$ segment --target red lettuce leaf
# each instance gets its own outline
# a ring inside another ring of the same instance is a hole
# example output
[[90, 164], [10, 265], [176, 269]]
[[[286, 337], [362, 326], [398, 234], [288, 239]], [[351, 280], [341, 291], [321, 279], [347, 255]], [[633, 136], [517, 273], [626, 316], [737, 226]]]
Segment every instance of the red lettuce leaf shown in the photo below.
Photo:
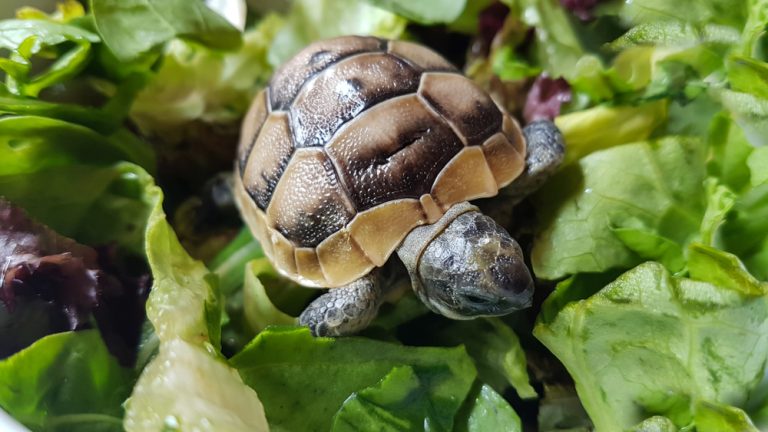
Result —
[[65, 331], [79, 330], [92, 327], [95, 321], [110, 351], [125, 364], [133, 363], [141, 325], [144, 319], [144, 304], [148, 283], [147, 276], [132, 276], [118, 264], [114, 254], [107, 249], [101, 254], [91, 247], [80, 244], [29, 218], [25, 211], [0, 198], [0, 305], [0, 358], [6, 357], [24, 348], [45, 335]]
[[542, 74], [534, 82], [527, 96], [524, 109], [523, 116], [527, 122], [544, 119], [552, 120], [560, 114], [561, 106], [565, 103], [570, 102], [572, 95], [570, 86], [566, 80], [562, 78], [554, 79]]

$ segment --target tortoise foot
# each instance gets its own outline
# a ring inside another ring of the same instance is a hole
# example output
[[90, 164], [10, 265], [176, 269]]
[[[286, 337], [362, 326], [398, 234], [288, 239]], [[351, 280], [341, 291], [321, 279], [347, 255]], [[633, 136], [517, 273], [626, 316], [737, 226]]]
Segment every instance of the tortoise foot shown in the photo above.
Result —
[[375, 275], [370, 274], [345, 286], [333, 289], [314, 300], [302, 313], [299, 318], [300, 324], [309, 327], [314, 336], [345, 336], [354, 334], [367, 327], [376, 315], [381, 302], [382, 294], [378, 279]]

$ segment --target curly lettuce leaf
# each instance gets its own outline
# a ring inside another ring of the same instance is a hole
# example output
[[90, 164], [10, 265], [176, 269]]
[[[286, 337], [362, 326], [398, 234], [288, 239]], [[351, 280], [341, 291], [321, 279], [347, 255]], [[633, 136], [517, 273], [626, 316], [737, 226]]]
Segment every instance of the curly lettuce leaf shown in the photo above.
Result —
[[213, 48], [224, 49], [235, 49], [242, 43], [240, 32], [229, 23], [226, 19], [210, 9], [200, 0], [185, 1], [181, 0], [90, 0], [89, 5], [93, 15], [94, 24], [103, 41], [120, 61], [132, 61], [140, 55], [178, 36], [197, 41]]
[[533, 268], [538, 277], [552, 279], [583, 272], [601, 272], [615, 268], [629, 268], [648, 259], [662, 259], [673, 264], [680, 262], [680, 250], [671, 243], [683, 245], [698, 237], [705, 208], [706, 195], [703, 183], [706, 176], [704, 146], [695, 138], [668, 137], [661, 140], [624, 145], [593, 153], [561, 171], [537, 194], [537, 204], [542, 220], [542, 230], [536, 237], [532, 254]]
[[574, 379], [581, 400], [598, 430], [624, 430], [654, 414], [666, 415], [679, 427], [687, 426], [700, 413], [695, 404], [702, 402], [741, 406], [746, 402], [750, 391], [762, 378], [768, 356], [768, 341], [765, 336], [768, 329], [768, 284], [753, 282], [748, 290], [741, 281], [753, 279], [731, 255], [698, 244], [695, 249], [706, 252], [705, 256], [715, 257], [695, 271], [695, 279], [672, 276], [658, 263], [649, 262], [630, 270], [589, 298], [568, 304], [550, 318], [540, 319], [533, 333], [564, 363]]
[[107, 350], [97, 330], [60, 333], [46, 336], [24, 350], [0, 362], [0, 407], [32, 430], [61, 431], [79, 430], [88, 431], [121, 431], [122, 403], [128, 395], [135, 378], [132, 370], [122, 368]]
[[194, 42], [177, 39], [170, 42], [165, 48], [160, 68], [139, 94], [131, 107], [130, 116], [139, 126], [145, 134], [157, 134], [169, 141], [181, 134], [177, 131], [185, 124], [199, 119], [208, 123], [233, 124], [242, 118], [258, 88], [266, 83], [272, 72], [272, 67], [267, 60], [269, 47], [278, 32], [285, 24], [285, 19], [273, 14], [264, 18], [254, 27], [243, 34], [243, 44], [237, 50], [224, 52], [218, 51]]
[[155, 280], [147, 304], [147, 315], [153, 326], [159, 342], [159, 352], [144, 369], [126, 405], [125, 429], [129, 431], [159, 430], [163, 429], [255, 431], [267, 430], [267, 424], [259, 399], [252, 389], [244, 385], [237, 372], [226, 364], [219, 352], [222, 308], [216, 278], [202, 263], [191, 258], [182, 247], [167, 221], [162, 208], [162, 191], [152, 184], [146, 192], [152, 197], [154, 205], [147, 224], [146, 237], [147, 256]]
[[124, 426], [127, 431], [193, 430], [258, 432], [269, 431], [263, 409], [255, 391], [244, 385], [236, 370], [228, 366], [224, 360], [199, 345], [177, 338], [161, 344], [159, 353], [144, 370], [127, 403], [127, 410]]
[[307, 45], [317, 40], [352, 34], [359, 35], [372, 35], [395, 40], [403, 34], [407, 21], [390, 12], [357, 0], [297, 0], [292, 3], [291, 9], [287, 17], [287, 23], [277, 34], [271, 45], [268, 57], [269, 62], [275, 69]]
[[465, 7], [467, 0], [428, 0], [415, 2], [407, 0], [365, 0], [373, 5], [383, 9], [389, 10], [411, 21], [423, 24], [451, 23], [460, 16]]
[[[418, 383], [406, 368], [390, 379], [406, 380], [412, 390], [422, 383], [430, 388], [440, 389], [441, 399], [448, 398], [440, 412], [432, 412], [430, 423], [438, 430], [450, 430], [454, 422], [454, 415], [469, 392], [476, 375], [472, 361], [463, 348], [442, 348], [410, 347], [360, 338], [313, 338], [307, 328], [271, 328], [262, 332], [241, 352], [231, 359], [231, 364], [238, 369], [245, 382], [256, 390], [262, 401], [271, 427], [275, 429], [298, 430], [329, 430], [332, 425], [332, 415], [339, 410], [351, 394], [375, 385], [387, 376], [393, 368], [409, 366], [418, 378]], [[379, 389], [370, 390], [362, 395], [373, 393], [376, 398], [389, 399], [388, 406], [406, 403], [400, 399], [410, 396], [409, 404], [421, 406], [429, 396], [423, 392], [392, 388], [388, 384]], [[297, 409], [301, 409], [301, 415], [296, 415]]]
[[614, 146], [641, 141], [648, 139], [657, 127], [667, 118], [667, 104], [663, 101], [657, 101], [633, 106], [608, 106], [602, 105], [585, 110], [564, 114], [554, 119], [555, 123], [561, 131], [567, 144], [566, 162], [574, 161], [596, 151]]
[[504, 3], [508, 5], [513, 12], [518, 14], [521, 20], [528, 26], [537, 29], [534, 33], [535, 41], [533, 49], [533, 62], [554, 78], [563, 77], [569, 80], [573, 77], [577, 62], [586, 54], [578, 37], [569, 20], [568, 13], [557, 0], [505, 0]]

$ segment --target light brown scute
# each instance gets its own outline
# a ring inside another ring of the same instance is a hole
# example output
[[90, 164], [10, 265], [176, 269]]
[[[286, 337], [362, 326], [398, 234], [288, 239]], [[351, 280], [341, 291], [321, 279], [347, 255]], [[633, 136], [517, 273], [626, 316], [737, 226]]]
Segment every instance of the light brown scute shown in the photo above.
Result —
[[269, 226], [266, 220], [265, 214], [256, 205], [252, 198], [247, 192], [243, 185], [239, 172], [235, 172], [235, 178], [234, 195], [236, 203], [242, 214], [244, 220], [268, 257], [272, 257], [272, 249]]
[[276, 266], [280, 268], [285, 272], [291, 275], [297, 274], [297, 270], [295, 256], [295, 246], [278, 232], [272, 230], [271, 235], [271, 239], [273, 253], [272, 257]]
[[482, 147], [485, 158], [499, 188], [506, 186], [519, 176], [525, 168], [525, 155], [519, 153], [517, 148], [510, 143], [507, 137], [504, 133], [499, 132], [486, 140]]
[[420, 197], [420, 203], [422, 207], [422, 210], [426, 216], [427, 223], [431, 224], [435, 222], [441, 218], [444, 214], [435, 201], [433, 197], [429, 194], [425, 194]]
[[295, 257], [297, 273], [300, 277], [309, 281], [316, 285], [322, 285], [321, 282], [326, 280], [322, 272], [317, 254], [314, 248], [295, 248]]
[[392, 200], [407, 198], [418, 198], [429, 191], [437, 175], [445, 165], [463, 146], [450, 127], [425, 106], [416, 94], [412, 94], [387, 100], [363, 112], [341, 129], [326, 147], [329, 155], [338, 169], [345, 187], [359, 212]]
[[526, 141], [519, 123], [512, 117], [509, 114], [505, 113], [503, 117], [502, 126], [502, 131], [507, 137], [509, 141], [515, 148], [519, 154], [523, 155], [525, 159], [527, 148]]
[[316, 249], [320, 264], [326, 279], [326, 285], [330, 287], [337, 287], [349, 283], [370, 272], [375, 266], [356, 243], [354, 241], [346, 229], [337, 232], [332, 235], [319, 244]]
[[330, 65], [346, 57], [363, 52], [384, 51], [383, 43], [380, 39], [372, 37], [347, 36], [317, 42], [310, 45], [304, 49], [277, 70], [270, 83], [271, 92], [270, 97], [271, 106], [273, 110], [284, 110], [289, 106], [301, 87], [309, 78]]
[[243, 183], [257, 204], [262, 210], [267, 208], [271, 197], [290, 159], [293, 149], [287, 115], [283, 112], [277, 112], [269, 115], [266, 119], [264, 125], [254, 143], [243, 171]]
[[266, 101], [267, 97], [266, 94], [268, 90], [266, 89], [261, 91], [256, 95], [243, 119], [237, 152], [237, 163], [240, 170], [243, 171], [255, 140], [269, 112], [269, 108]]
[[450, 71], [457, 71], [455, 67], [441, 56], [432, 50], [418, 44], [410, 42], [397, 40], [389, 41], [388, 52], [398, 56], [406, 60], [410, 63], [425, 71], [435, 71], [439, 70]]
[[489, 96], [469, 79], [461, 75], [449, 73], [428, 72], [423, 74], [418, 92], [431, 106], [447, 120], [467, 145], [479, 145], [500, 128], [502, 121], [502, 114]]
[[448, 163], [438, 177], [432, 189], [431, 195], [442, 209], [446, 210], [456, 203], [495, 195], [497, 191], [497, 185], [492, 172], [486, 161], [481, 147], [474, 146], [465, 148]]
[[413, 199], [403, 199], [386, 203], [357, 214], [348, 227], [351, 236], [375, 266], [382, 266], [408, 233], [415, 227], [426, 222], [426, 218], [421, 208], [420, 201]]
[[337, 179], [335, 171], [332, 164], [323, 150], [315, 148], [297, 149], [284, 172], [275, 190], [266, 213], [273, 227], [296, 245], [303, 247], [314, 247], [330, 235], [342, 229], [352, 218], [355, 212]]
[[346, 58], [330, 66], [309, 81], [297, 95], [290, 109], [291, 128], [294, 134], [296, 148], [324, 145], [340, 126], [367, 108], [381, 101], [400, 95], [415, 92], [419, 84], [419, 73], [404, 61], [394, 56], [383, 53], [365, 53]]

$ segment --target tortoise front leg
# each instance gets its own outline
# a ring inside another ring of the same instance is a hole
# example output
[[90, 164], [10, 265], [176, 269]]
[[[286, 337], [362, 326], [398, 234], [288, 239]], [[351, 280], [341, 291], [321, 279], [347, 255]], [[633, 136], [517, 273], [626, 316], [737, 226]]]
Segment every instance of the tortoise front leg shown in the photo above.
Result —
[[313, 301], [302, 313], [299, 318], [300, 324], [309, 327], [314, 336], [344, 336], [354, 334], [366, 328], [377, 314], [379, 307], [382, 302], [382, 292], [377, 272], [373, 272], [345, 286], [330, 290]]
[[540, 187], [558, 168], [564, 157], [565, 147], [562, 135], [554, 123], [548, 120], [539, 120], [530, 123], [522, 129], [527, 143], [526, 170], [512, 183], [501, 192], [516, 203]]
[[530, 123], [523, 128], [523, 133], [527, 143], [526, 167], [522, 174], [509, 185], [501, 189], [496, 196], [480, 200], [476, 203], [484, 213], [492, 218], [503, 226], [509, 227], [513, 221], [513, 207], [541, 186], [558, 168], [564, 157], [565, 147], [562, 135], [553, 122], [546, 120], [539, 120]]

